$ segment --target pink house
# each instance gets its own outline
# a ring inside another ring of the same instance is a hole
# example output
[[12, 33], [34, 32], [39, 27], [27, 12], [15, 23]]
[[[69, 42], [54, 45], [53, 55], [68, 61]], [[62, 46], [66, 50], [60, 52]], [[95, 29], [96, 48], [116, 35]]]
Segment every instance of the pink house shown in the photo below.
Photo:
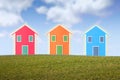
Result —
[[27, 25], [23, 25], [23, 26], [13, 33], [12, 35], [14, 35], [15, 45], [15, 54], [18, 55], [34, 55], [35, 53], [35, 44], [36, 40], [35, 37], [37, 33], [33, 30]]

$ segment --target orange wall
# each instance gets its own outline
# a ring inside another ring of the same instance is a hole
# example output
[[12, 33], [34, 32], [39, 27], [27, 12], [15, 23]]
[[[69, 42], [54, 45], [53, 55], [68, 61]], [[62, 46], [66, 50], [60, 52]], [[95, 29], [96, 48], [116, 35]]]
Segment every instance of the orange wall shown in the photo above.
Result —
[[[56, 28], [52, 31], [50, 33], [50, 53], [51, 55], [55, 55], [56, 53], [56, 45], [63, 45], [63, 55], [69, 55], [69, 32], [65, 30], [65, 29], [61, 27], [58, 27]], [[51, 35], [56, 35], [56, 42], [51, 42]], [[63, 37], [64, 35], [68, 35], [68, 42], [63, 42]]]

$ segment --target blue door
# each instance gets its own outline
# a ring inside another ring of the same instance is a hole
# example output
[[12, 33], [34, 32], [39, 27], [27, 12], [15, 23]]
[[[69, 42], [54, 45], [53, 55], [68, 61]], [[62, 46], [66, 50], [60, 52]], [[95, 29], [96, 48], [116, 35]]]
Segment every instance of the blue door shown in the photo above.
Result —
[[99, 54], [99, 47], [93, 47], [93, 54], [94, 56], [98, 56]]

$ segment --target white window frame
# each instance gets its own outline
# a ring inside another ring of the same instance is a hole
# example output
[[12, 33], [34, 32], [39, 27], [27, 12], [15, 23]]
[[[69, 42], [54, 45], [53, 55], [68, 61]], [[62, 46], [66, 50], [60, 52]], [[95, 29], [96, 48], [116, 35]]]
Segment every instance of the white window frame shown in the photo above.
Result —
[[[63, 42], [68, 42], [69, 38], [68, 40], [68, 35], [63, 35]], [[64, 36], [67, 36], [67, 41], [64, 41]]]
[[[105, 39], [105, 37], [103, 36], [99, 36], [99, 43], [104, 43]], [[103, 42], [101, 42], [101, 37], [103, 37]]]
[[[22, 36], [21, 35], [17, 35], [17, 42], [22, 42], [21, 41], [22, 41]], [[20, 41], [18, 40], [18, 37], [21, 37]]]
[[[56, 42], [56, 35], [51, 35], [51, 42]], [[55, 36], [55, 41], [52, 40], [52, 37]]]
[[[29, 42], [33, 42], [33, 35], [29, 35], [28, 38], [29, 38]], [[32, 36], [32, 41], [30, 41], [30, 37]]]
[[[87, 42], [90, 43], [92, 43], [92, 36], [88, 36], [87, 38]], [[89, 42], [89, 37], [91, 37], [91, 42]]]

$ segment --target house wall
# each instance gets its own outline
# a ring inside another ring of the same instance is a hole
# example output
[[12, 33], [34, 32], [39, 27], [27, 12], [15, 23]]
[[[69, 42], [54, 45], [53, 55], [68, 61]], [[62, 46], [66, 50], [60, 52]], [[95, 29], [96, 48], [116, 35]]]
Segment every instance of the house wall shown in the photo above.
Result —
[[[60, 27], [50, 32], [50, 54], [52, 55], [56, 55], [56, 45], [63, 45], [63, 55], [68, 55], [69, 53], [69, 32]], [[56, 42], [51, 42], [51, 35], [56, 35]], [[64, 42], [63, 40], [63, 36], [66, 35], [68, 36], [68, 42]]]
[[[20, 31], [16, 32], [15, 39], [15, 45], [16, 43], [15, 47], [15, 51], [16, 55], [22, 55], [22, 45], [28, 45], [28, 50], [29, 48], [28, 54], [35, 54], [35, 37], [34, 32], [30, 32], [32, 31], [26, 28], [22, 29], [24, 30], [18, 30]], [[22, 41], [21, 42], [17, 42], [17, 35], [21, 35], [22, 39]], [[29, 35], [32, 35], [33, 37], [33, 42], [29, 42]]]
[[[86, 55], [89, 56], [93, 56], [93, 48], [94, 46], [98, 46], [99, 48], [99, 56], [105, 56], [106, 52], [106, 38], [105, 34], [100, 32], [100, 33], [96, 31], [98, 33], [94, 33], [92, 32], [88, 34], [86, 34]], [[104, 37], [104, 43], [102, 43], [99, 41], [99, 37], [102, 36]], [[92, 38], [92, 42], [90, 44], [88, 41], [88, 36], [91, 36]]]

